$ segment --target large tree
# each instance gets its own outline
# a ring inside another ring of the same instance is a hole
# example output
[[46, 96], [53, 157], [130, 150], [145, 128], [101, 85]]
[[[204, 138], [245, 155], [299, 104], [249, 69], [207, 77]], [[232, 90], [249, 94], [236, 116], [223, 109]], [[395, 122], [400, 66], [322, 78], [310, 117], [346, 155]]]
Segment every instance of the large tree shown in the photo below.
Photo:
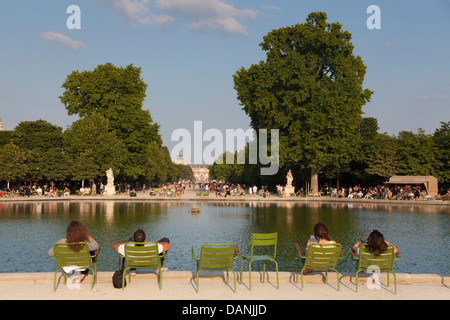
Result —
[[437, 154], [436, 156], [437, 160], [441, 162], [441, 169], [439, 170], [440, 174], [438, 177], [441, 183], [450, 183], [450, 121], [446, 122], [441, 122], [441, 127], [436, 130], [433, 136], [434, 143], [437, 149]]
[[246, 69], [242, 68], [234, 75], [235, 89], [244, 110], [251, 120], [251, 126], [255, 129], [280, 129], [280, 163], [286, 166], [301, 165], [311, 168], [311, 188], [318, 190], [318, 174], [326, 167], [334, 166], [337, 172], [349, 163], [353, 155], [356, 136], [355, 132], [361, 120], [362, 106], [371, 99], [372, 91], [362, 88], [366, 69], [361, 58], [353, 54], [353, 47], [350, 33], [343, 30], [340, 23], [327, 23], [327, 15], [322, 12], [314, 12], [309, 15], [305, 23], [274, 30], [266, 35], [260, 45], [265, 52], [267, 59]]
[[27, 153], [27, 168], [28, 166], [27, 178], [52, 181], [53, 180], [64, 180], [69, 174], [69, 167], [65, 161], [65, 157], [63, 153], [63, 137], [62, 128], [43, 120], [25, 121], [19, 123], [14, 130], [13, 138], [14, 144]]
[[104, 176], [107, 169], [112, 168], [117, 176], [120, 172], [120, 168], [122, 165], [126, 149], [123, 142], [117, 138], [115, 133], [109, 130], [108, 120], [97, 114], [92, 114], [76, 121], [64, 132], [64, 149], [71, 158], [74, 164], [72, 175], [72, 180], [93, 180]]
[[99, 115], [108, 120], [109, 130], [114, 132], [117, 137], [123, 142], [127, 151], [121, 169], [121, 176], [125, 178], [138, 179], [146, 176], [146, 170], [142, 165], [148, 155], [148, 145], [155, 142], [158, 147], [162, 147], [162, 140], [159, 134], [159, 125], [153, 122], [149, 111], [142, 108], [146, 94], [147, 85], [141, 77], [141, 68], [130, 65], [123, 67], [117, 67], [110, 63], [97, 66], [93, 71], [75, 71], [70, 74], [62, 86], [65, 90], [60, 98], [61, 102], [65, 105], [69, 115], [78, 115], [82, 118], [95, 114]]
[[11, 142], [0, 147], [0, 181], [7, 181], [7, 188], [11, 187], [9, 186], [10, 182], [20, 180], [25, 178], [28, 170], [27, 161], [27, 152], [24, 150], [22, 150]]

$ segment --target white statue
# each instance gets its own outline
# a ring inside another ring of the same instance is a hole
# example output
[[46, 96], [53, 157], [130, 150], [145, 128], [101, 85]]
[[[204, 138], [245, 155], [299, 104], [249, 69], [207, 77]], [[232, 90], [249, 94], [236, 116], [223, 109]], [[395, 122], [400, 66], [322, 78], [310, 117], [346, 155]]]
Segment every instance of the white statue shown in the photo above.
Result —
[[286, 187], [292, 187], [293, 177], [291, 170], [289, 170], [286, 177], [287, 181]]
[[115, 195], [114, 177], [112, 168], [111, 168], [106, 171], [107, 181], [107, 183], [104, 190], [104, 195], [108, 196], [112, 196]]
[[107, 186], [113, 186], [114, 184], [114, 177], [112, 168], [110, 168], [110, 169], [106, 171], [107, 181]]

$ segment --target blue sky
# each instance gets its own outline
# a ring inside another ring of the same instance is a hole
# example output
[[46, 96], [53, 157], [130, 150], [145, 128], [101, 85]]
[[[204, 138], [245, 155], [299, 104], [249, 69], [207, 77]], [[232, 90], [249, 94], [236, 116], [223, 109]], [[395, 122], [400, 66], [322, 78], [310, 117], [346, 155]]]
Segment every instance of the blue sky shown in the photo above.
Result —
[[[330, 22], [339, 21], [353, 36], [355, 54], [361, 56], [367, 68], [364, 86], [375, 92], [372, 101], [362, 108], [366, 116], [377, 118], [381, 132], [396, 134], [403, 130], [417, 132], [419, 127], [431, 134], [444, 121], [450, 121], [450, 0], [413, 1], [355, 0], [299, 0], [295, 1], [251, 0], [66, 0], [24, 1], [1, 1], [0, 8], [0, 116], [7, 130], [12, 130], [21, 121], [43, 119], [65, 128], [78, 118], [68, 116], [58, 97], [62, 92], [61, 86], [68, 74], [75, 70], [92, 70], [99, 64], [110, 62], [118, 66], [134, 65], [142, 68], [143, 79], [149, 85], [144, 108], [150, 110], [153, 120], [160, 124], [164, 143], [170, 149], [174, 144], [170, 139], [171, 133], [178, 128], [193, 130], [194, 120], [203, 120], [203, 130], [210, 128], [226, 129], [249, 128], [249, 121], [236, 98], [232, 76], [241, 67], [248, 67], [265, 58], [259, 46], [263, 36], [274, 29], [303, 22], [311, 11], [325, 11]], [[68, 30], [66, 23], [70, 15], [65, 12], [70, 5], [78, 5], [81, 10], [81, 30]], [[378, 5], [381, 11], [381, 29], [369, 30], [365, 24], [370, 15], [366, 11], [370, 5]]]

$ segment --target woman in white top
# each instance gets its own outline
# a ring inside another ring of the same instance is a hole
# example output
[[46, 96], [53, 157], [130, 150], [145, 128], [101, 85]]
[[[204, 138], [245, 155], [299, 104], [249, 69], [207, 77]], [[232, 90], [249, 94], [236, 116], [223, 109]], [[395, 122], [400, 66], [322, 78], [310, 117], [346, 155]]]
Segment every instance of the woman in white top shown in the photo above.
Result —
[[309, 245], [313, 243], [325, 244], [332, 243], [337, 243], [330, 237], [329, 232], [327, 226], [323, 223], [317, 223], [314, 227], [314, 235], [310, 237], [310, 238], [307, 243], [306, 248], [306, 252], [307, 252]]

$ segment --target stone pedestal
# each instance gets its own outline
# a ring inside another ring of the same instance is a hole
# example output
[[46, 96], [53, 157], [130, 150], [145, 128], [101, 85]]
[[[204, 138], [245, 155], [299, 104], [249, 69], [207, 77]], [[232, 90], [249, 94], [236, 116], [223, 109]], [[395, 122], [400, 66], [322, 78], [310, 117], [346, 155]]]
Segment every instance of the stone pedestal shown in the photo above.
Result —
[[106, 185], [105, 188], [105, 194], [103, 195], [110, 196], [114, 196], [115, 194], [115, 189], [114, 185], [110, 186]]
[[294, 195], [295, 193], [295, 187], [291, 187], [293, 186], [289, 187], [287, 185], [284, 189], [286, 197], [290, 197], [292, 192]]

